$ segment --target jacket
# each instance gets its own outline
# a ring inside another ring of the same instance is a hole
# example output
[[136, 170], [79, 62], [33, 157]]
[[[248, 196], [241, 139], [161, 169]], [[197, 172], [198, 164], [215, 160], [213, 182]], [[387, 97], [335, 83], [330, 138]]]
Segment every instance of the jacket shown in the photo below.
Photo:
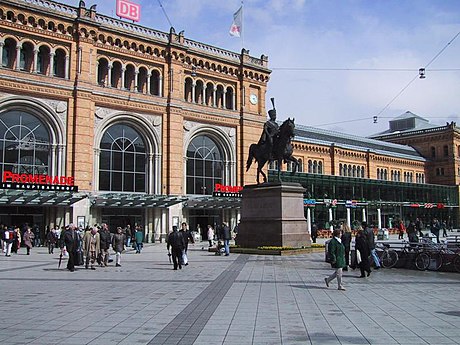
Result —
[[225, 240], [229, 240], [231, 239], [230, 228], [226, 225], [221, 227], [220, 235], [221, 239]]
[[118, 234], [118, 233], [114, 235], [112, 241], [112, 248], [113, 248], [115, 252], [121, 253], [124, 249], [124, 247], [126, 240], [126, 236], [123, 234]]
[[341, 237], [342, 244], [343, 244], [346, 250], [350, 250], [350, 246], [352, 237], [351, 232], [344, 232]]
[[[91, 231], [86, 231], [83, 238], [83, 249], [85, 257], [90, 255], [91, 241], [92, 235]], [[97, 233], [94, 235], [96, 240], [95, 249], [96, 254], [98, 254], [100, 251], [100, 235], [101, 234]]]
[[25, 246], [31, 248], [32, 246], [32, 242], [35, 237], [34, 233], [26, 231], [23, 236], [23, 241]]
[[365, 230], [366, 234], [367, 242], [369, 247], [369, 251], [375, 249], [375, 238], [373, 230], [373, 228], [369, 227]]
[[329, 242], [328, 247], [328, 252], [330, 256], [331, 260], [331, 266], [334, 268], [342, 268], [346, 267], [345, 254], [345, 248], [343, 244], [339, 242], [336, 238], [334, 238]]
[[100, 249], [103, 250], [107, 250], [110, 248], [111, 240], [111, 235], [109, 231], [102, 230], [99, 232], [100, 238]]
[[366, 240], [366, 237], [362, 236], [357, 236], [356, 239], [355, 246], [356, 250], [357, 250], [360, 252], [361, 258], [366, 258], [370, 256], [370, 251], [368, 243]]
[[186, 245], [185, 240], [183, 235], [177, 231], [173, 231], [168, 235], [167, 246], [168, 251], [171, 246], [174, 249], [184, 249]]
[[138, 230], [136, 231], [135, 232], [135, 242], [138, 243], [142, 243], [143, 241], [144, 235], [142, 231]]
[[70, 230], [68, 229], [61, 233], [61, 242], [60, 246], [61, 250], [65, 245], [67, 251], [70, 252], [74, 252], [77, 250], [80, 238], [79, 239], [79, 234], [74, 230]]

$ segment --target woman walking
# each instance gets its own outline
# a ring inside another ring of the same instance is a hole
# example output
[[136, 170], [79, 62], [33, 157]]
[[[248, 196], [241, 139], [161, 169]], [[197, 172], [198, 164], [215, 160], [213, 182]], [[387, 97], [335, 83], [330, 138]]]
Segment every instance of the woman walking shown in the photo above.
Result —
[[121, 267], [121, 254], [124, 250], [124, 247], [126, 242], [126, 238], [124, 234], [122, 233], [122, 229], [123, 228], [119, 227], [117, 229], [117, 233], [113, 236], [112, 245], [113, 249], [116, 253], [116, 267]]
[[324, 279], [327, 287], [329, 287], [329, 284], [333, 279], [337, 278], [338, 290], [345, 291], [345, 289], [342, 284], [342, 271], [346, 264], [345, 259], [345, 248], [341, 240], [341, 230], [336, 228], [333, 232], [333, 236], [332, 240], [328, 243], [328, 251], [331, 261], [331, 266], [336, 270], [329, 276]]
[[362, 227], [358, 227], [357, 231], [356, 242], [355, 246], [357, 253], [356, 252], [357, 257], [358, 267], [360, 268], [361, 274], [359, 278], [365, 278], [365, 272], [367, 272], [367, 276], [369, 276], [371, 272], [369, 259], [370, 253], [370, 249], [364, 232]]
[[345, 249], [345, 260], [346, 264], [344, 268], [343, 269], [344, 271], [348, 271], [348, 267], [350, 263], [349, 261], [350, 257], [350, 251], [352, 236], [351, 227], [347, 225], [349, 224], [342, 224], [341, 228], [342, 232], [342, 235], [341, 239]]
[[212, 247], [213, 243], [214, 235], [214, 231], [211, 225], [208, 225], [207, 238], [208, 238], [209, 246], [210, 247]]
[[27, 255], [30, 255], [30, 251], [32, 247], [32, 244], [34, 240], [34, 234], [31, 230], [30, 227], [27, 227], [27, 229], [24, 233], [23, 238], [24, 245], [26, 246], [27, 251]]

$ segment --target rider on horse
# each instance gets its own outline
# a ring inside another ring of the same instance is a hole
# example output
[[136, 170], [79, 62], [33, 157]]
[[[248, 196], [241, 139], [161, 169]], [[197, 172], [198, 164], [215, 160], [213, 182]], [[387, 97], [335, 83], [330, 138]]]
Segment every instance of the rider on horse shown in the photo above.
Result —
[[270, 152], [270, 160], [272, 157], [272, 151], [273, 147], [274, 139], [279, 133], [279, 127], [276, 121], [276, 109], [274, 108], [268, 111], [268, 112], [270, 119], [265, 122], [263, 130], [258, 145], [264, 145], [266, 142], [269, 149], [268, 152]]

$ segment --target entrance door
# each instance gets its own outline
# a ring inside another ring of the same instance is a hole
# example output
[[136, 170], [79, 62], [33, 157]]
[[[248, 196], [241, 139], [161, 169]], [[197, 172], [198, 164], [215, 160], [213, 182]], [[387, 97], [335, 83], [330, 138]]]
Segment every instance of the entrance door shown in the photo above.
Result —
[[189, 229], [193, 231], [197, 231], [197, 228], [199, 224], [201, 239], [204, 241], [208, 240], [207, 235], [207, 226], [211, 225], [216, 232], [217, 227], [221, 224], [222, 218], [219, 211], [213, 210], [195, 210], [191, 209], [189, 212]]

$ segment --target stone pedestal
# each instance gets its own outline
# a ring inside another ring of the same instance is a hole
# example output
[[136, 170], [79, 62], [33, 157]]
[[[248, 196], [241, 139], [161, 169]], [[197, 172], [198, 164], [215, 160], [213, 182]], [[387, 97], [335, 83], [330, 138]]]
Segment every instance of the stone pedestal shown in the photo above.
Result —
[[286, 246], [298, 248], [311, 246], [311, 240], [310, 235], [307, 230], [307, 223], [304, 214], [303, 197], [304, 189], [300, 184], [294, 183], [267, 183], [260, 185], [253, 185], [245, 186], [242, 192], [242, 196], [241, 221], [237, 238], [237, 244], [242, 247], [247, 248], [255, 248], [261, 246]]

